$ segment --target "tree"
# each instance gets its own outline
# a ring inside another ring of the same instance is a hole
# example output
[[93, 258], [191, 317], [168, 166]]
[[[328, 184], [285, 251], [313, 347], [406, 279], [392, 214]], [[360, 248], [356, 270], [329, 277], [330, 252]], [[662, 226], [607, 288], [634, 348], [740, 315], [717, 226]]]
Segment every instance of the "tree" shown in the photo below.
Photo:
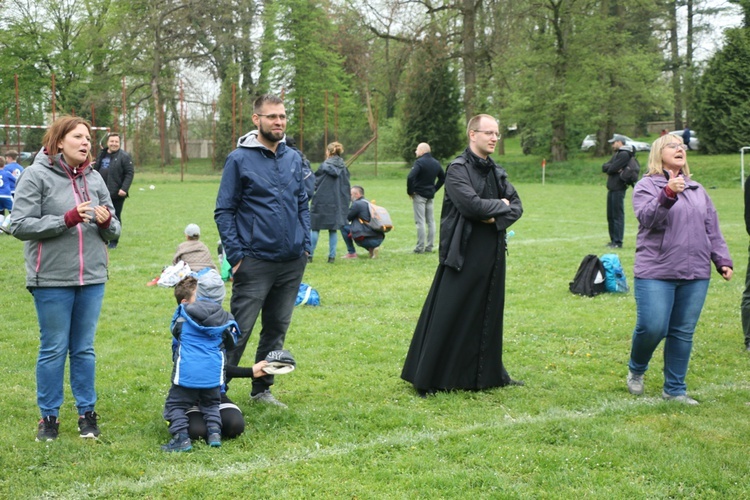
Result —
[[748, 61], [750, 61], [750, 29], [747, 25], [750, 12], [750, 1], [745, 5], [746, 19], [746, 27], [725, 30], [725, 45], [710, 60], [697, 88], [694, 128], [701, 131], [701, 149], [710, 154], [729, 153], [737, 152], [742, 146], [747, 146], [750, 135], [750, 82], [747, 78]]
[[428, 142], [431, 146], [433, 156], [439, 159], [445, 159], [455, 154], [463, 146], [462, 130], [460, 126], [462, 109], [456, 71], [451, 67], [446, 48], [439, 40], [430, 37], [414, 54], [408, 79], [403, 111], [402, 156], [409, 164], [414, 158], [414, 149], [420, 142]]

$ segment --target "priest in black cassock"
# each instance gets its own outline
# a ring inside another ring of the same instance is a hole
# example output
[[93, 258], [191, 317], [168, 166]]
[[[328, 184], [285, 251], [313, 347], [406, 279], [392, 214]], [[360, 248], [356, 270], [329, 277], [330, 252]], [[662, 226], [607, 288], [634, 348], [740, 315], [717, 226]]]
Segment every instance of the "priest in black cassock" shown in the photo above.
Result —
[[469, 147], [447, 167], [440, 233], [439, 265], [416, 327], [402, 372], [401, 377], [412, 384], [421, 396], [440, 391], [459, 390], [478, 390], [509, 385], [524, 385], [510, 377], [503, 364], [502, 354], [506, 261], [506, 229], [521, 217], [523, 210], [519, 196], [507, 177], [507, 173], [490, 158], [500, 137], [497, 120], [485, 114], [472, 117], [467, 127]]

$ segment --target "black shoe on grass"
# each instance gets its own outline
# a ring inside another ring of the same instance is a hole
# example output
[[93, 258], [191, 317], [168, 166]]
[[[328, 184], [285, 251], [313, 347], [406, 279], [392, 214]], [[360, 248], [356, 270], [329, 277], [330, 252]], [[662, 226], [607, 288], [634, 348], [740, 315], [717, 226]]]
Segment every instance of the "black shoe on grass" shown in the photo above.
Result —
[[38, 426], [38, 432], [36, 438], [36, 442], [50, 441], [54, 441], [58, 436], [59, 422], [56, 416], [49, 416], [40, 420]]
[[97, 422], [99, 415], [92, 411], [87, 411], [83, 416], [79, 416], [78, 422], [79, 436], [83, 438], [97, 439], [100, 434], [100, 430], [98, 427]]

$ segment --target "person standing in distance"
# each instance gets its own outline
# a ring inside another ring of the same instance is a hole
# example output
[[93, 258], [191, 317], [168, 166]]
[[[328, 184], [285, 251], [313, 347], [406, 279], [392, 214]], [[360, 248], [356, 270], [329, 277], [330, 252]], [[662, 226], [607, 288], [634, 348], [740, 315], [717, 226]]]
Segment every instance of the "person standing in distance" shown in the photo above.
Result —
[[[258, 315], [262, 310], [262, 323], [255, 359], [260, 362], [270, 351], [282, 349], [291, 320], [297, 294], [311, 249], [310, 232], [310, 218], [301, 157], [284, 142], [287, 119], [283, 102], [279, 97], [269, 94], [258, 97], [254, 103], [252, 119], [257, 129], [240, 138], [236, 149], [227, 156], [218, 192], [214, 216], [226, 256], [234, 274], [231, 311], [240, 327], [241, 335], [235, 347], [227, 351], [227, 363], [235, 366], [239, 364]], [[251, 397], [254, 401], [286, 407], [270, 393], [274, 379], [272, 375], [253, 379]]]
[[607, 217], [610, 241], [606, 246], [610, 248], [622, 248], [624, 233], [624, 201], [627, 185], [620, 177], [620, 173], [628, 164], [634, 154], [633, 147], [625, 144], [626, 140], [624, 136], [615, 133], [609, 141], [614, 152], [612, 158], [602, 166], [602, 171], [608, 175], [607, 184], [608, 193], [607, 200]]
[[[445, 182], [445, 174], [440, 164], [431, 154], [431, 149], [428, 143], [420, 143], [417, 147], [415, 153], [417, 158], [407, 178], [407, 193], [412, 199], [415, 223], [417, 227], [417, 244], [413, 252], [419, 254], [426, 252], [433, 252], [435, 232], [436, 228], [434, 218], [433, 203], [434, 195]], [[427, 236], [425, 241], [425, 226], [427, 226]]]
[[[100, 173], [108, 188], [115, 210], [115, 215], [122, 224], [122, 213], [125, 200], [128, 196], [129, 190], [134, 177], [134, 167], [133, 162], [129, 154], [121, 149], [119, 133], [110, 133], [107, 140], [107, 147], [99, 152], [94, 168]], [[107, 246], [111, 249], [117, 248], [119, 237], [110, 241]]]
[[490, 158], [499, 138], [497, 119], [483, 113], [471, 118], [466, 129], [470, 146], [447, 167], [442, 211], [438, 268], [418, 321], [402, 372], [401, 377], [412, 384], [422, 398], [437, 391], [464, 390], [478, 390], [511, 385], [523, 385], [522, 381], [512, 380], [505, 368], [502, 358], [506, 263], [505, 230], [521, 217], [523, 211], [521, 201], [514, 187], [507, 179], [507, 173]]

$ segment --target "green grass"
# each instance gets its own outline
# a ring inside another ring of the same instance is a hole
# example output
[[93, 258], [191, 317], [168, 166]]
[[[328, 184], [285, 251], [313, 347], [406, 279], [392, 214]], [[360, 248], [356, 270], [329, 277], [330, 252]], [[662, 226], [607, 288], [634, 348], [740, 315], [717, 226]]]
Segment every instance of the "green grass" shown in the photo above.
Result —
[[[354, 166], [354, 180], [390, 211], [397, 227], [386, 239], [379, 259], [337, 260], [333, 266], [316, 257], [303, 278], [321, 293], [322, 306], [297, 308], [286, 342], [300, 364], [297, 371], [277, 378], [274, 394], [291, 407], [286, 411], [249, 403], [249, 382], [236, 381], [231, 392], [248, 420], [245, 434], [213, 450], [199, 442], [191, 453], [166, 455], [158, 447], [170, 438], [161, 414], [171, 371], [169, 321], [175, 306], [170, 290], [145, 286], [170, 260], [188, 222], [198, 223], [210, 248], [219, 238], [211, 217], [219, 176], [190, 173], [182, 184], [178, 174], [146, 169], [138, 173], [124, 212], [124, 232], [119, 248], [111, 253], [111, 270], [96, 342], [102, 438], [95, 443], [76, 437], [74, 401], [67, 387], [59, 440], [49, 444], [33, 442], [36, 428], [35, 371], [38, 331], [31, 295], [25, 290], [21, 241], [0, 236], [2, 308], [0, 339], [0, 386], [4, 424], [0, 429], [0, 498], [148, 497], [153, 498], [279, 497], [298, 498], [530, 498], [749, 497], [747, 447], [750, 440], [748, 358], [743, 350], [738, 308], [746, 269], [747, 247], [740, 182], [710, 181], [708, 157], [694, 156], [690, 165], [706, 184], [720, 214], [721, 226], [735, 261], [735, 278], [727, 283], [714, 275], [698, 329], [687, 383], [690, 394], [703, 403], [695, 408], [661, 402], [661, 348], [647, 376], [645, 397], [629, 396], [624, 383], [635, 310], [632, 294], [581, 298], [566, 289], [584, 255], [605, 253], [607, 234], [603, 177], [593, 169], [564, 183], [551, 176], [545, 186], [530, 179], [515, 184], [526, 207], [509, 247], [504, 360], [512, 376], [528, 385], [475, 393], [457, 392], [420, 400], [399, 375], [412, 332], [436, 268], [437, 255], [412, 255], [415, 235], [402, 166], [383, 166], [378, 176]], [[636, 224], [627, 204], [625, 246], [619, 253], [631, 284]], [[500, 162], [522, 161], [524, 157], [510, 154]], [[257, 336], [255, 332], [247, 352], [252, 353]], [[325, 238], [318, 252], [325, 255]]]

